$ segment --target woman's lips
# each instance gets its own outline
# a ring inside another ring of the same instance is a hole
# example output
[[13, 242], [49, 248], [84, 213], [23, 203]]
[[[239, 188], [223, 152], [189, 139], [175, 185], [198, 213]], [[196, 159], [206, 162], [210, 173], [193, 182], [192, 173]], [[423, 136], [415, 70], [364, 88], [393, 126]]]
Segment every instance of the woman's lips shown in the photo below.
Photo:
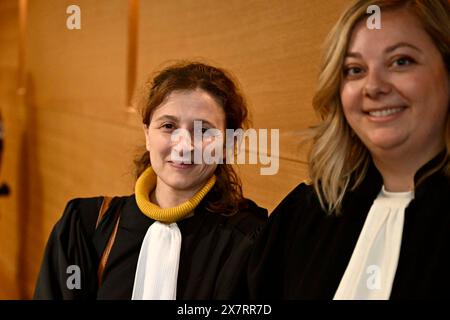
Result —
[[181, 163], [169, 161], [169, 164], [174, 167], [180, 169], [186, 169], [190, 168], [194, 166], [193, 164], [185, 163]]
[[406, 109], [406, 107], [402, 106], [398, 106], [400, 107], [389, 107], [377, 109], [370, 110], [365, 112], [368, 116], [371, 121], [379, 122], [383, 122], [390, 121], [394, 120], [401, 116]]

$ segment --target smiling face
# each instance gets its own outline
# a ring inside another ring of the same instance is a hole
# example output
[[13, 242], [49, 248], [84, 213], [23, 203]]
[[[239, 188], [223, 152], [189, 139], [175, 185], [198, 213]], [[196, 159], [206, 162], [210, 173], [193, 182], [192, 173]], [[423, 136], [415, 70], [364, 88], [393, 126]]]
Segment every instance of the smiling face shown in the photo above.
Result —
[[[215, 143], [214, 139], [204, 139], [194, 146], [194, 121], [202, 121], [201, 130], [210, 129], [217, 129], [221, 131], [224, 137], [225, 129], [225, 115], [223, 109], [209, 94], [201, 89], [187, 91], [173, 91], [153, 113], [148, 127], [144, 128], [146, 140], [146, 147], [149, 152], [152, 167], [157, 176], [157, 188], [189, 192], [193, 194], [202, 187], [215, 171], [217, 164], [191, 164], [194, 160], [194, 152], [197, 147], [201, 151], [211, 143]], [[184, 133], [189, 133], [191, 137], [179, 135], [177, 139], [173, 139], [173, 133], [178, 129], [183, 129]], [[181, 160], [179, 158], [191, 154], [191, 162]]]
[[407, 158], [415, 157], [428, 160], [445, 146], [444, 135], [449, 102], [449, 78], [442, 56], [430, 37], [423, 28], [417, 18], [406, 9], [383, 12], [381, 18], [382, 28], [370, 30], [366, 26], [365, 20], [356, 25], [350, 40], [344, 64], [344, 77], [341, 87], [341, 100], [345, 117], [347, 121], [375, 159], [388, 156]]

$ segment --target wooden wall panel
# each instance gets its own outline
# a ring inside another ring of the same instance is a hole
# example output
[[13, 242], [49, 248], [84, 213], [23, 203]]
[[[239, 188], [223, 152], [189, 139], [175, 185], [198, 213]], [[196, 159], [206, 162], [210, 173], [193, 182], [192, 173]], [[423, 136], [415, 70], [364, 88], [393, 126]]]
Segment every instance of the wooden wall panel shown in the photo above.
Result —
[[[100, 0], [95, 1], [85, 0], [74, 1], [62, 0], [54, 0], [44, 1], [29, 1], [29, 8], [27, 40], [28, 44], [27, 61], [32, 77], [39, 77], [33, 80], [36, 86], [35, 101], [38, 105], [47, 104], [49, 99], [54, 99], [90, 101], [107, 101], [112, 104], [111, 108], [124, 102], [126, 70], [125, 65], [126, 53], [127, 1], [121, 0]], [[66, 19], [70, 16], [66, 12], [66, 8], [74, 3], [81, 8], [81, 30], [69, 30], [66, 26]], [[97, 113], [94, 107], [91, 113]]]
[[17, 0], [2, 0], [0, 3], [0, 43], [1, 47], [0, 54], [0, 67], [9, 67], [18, 68], [18, 41], [19, 37], [18, 20], [18, 5]]
[[[82, 30], [67, 30], [66, 25], [66, 8], [72, 1], [48, 1], [30, 1], [28, 9], [26, 58], [27, 72], [27, 91], [21, 126], [16, 120], [21, 115], [16, 102], [8, 103], [7, 122], [13, 126], [7, 129], [8, 146], [15, 148], [17, 152], [11, 154], [5, 164], [17, 163], [20, 176], [10, 164], [6, 177], [11, 180], [11, 187], [20, 197], [20, 205], [2, 205], [2, 219], [8, 213], [8, 220], [3, 219], [1, 227], [9, 232], [1, 232], [1, 240], [6, 236], [13, 244], [7, 246], [1, 241], [1, 258], [3, 273], [16, 292], [0, 285], [0, 297], [31, 297], [44, 246], [52, 227], [61, 214], [66, 202], [73, 197], [106, 194], [129, 194], [133, 191], [132, 159], [138, 145], [142, 144], [141, 130], [136, 115], [125, 111], [125, 98], [127, 2], [119, 0], [113, 1], [76, 1], [81, 8]], [[13, 73], [4, 82], [12, 81], [12, 97], [15, 97]], [[2, 46], [11, 47], [11, 43], [3, 42]], [[8, 100], [2, 96], [1, 102], [5, 105]], [[18, 132], [20, 128], [25, 128], [22, 135]], [[1, 59], [9, 63], [12, 58]], [[19, 230], [10, 227], [18, 224]]]
[[0, 299], [15, 298], [21, 298], [18, 282], [20, 276], [18, 251], [20, 247], [18, 209], [20, 196], [17, 192], [18, 164], [20, 160], [20, 144], [23, 131], [23, 109], [21, 109], [20, 99], [16, 94], [16, 83], [17, 85], [19, 32], [18, 25], [18, 3], [14, 0], [5, 0], [0, 2], [0, 113], [3, 121], [5, 138], [3, 154], [0, 160], [0, 183], [6, 183], [12, 191], [8, 197], [0, 197]]
[[[27, 240], [35, 243], [35, 248], [27, 248], [29, 261], [28, 278], [35, 279], [45, 243], [52, 227], [61, 214], [67, 201], [72, 198], [102, 195], [130, 194], [133, 189], [132, 162], [137, 146], [143, 142], [136, 115], [126, 111], [126, 75], [127, 1], [119, 0], [85, 1], [53, 1], [30, 1], [27, 38], [28, 101], [27, 108], [29, 132], [29, 157], [31, 164], [30, 206], [34, 213], [31, 220], [41, 220], [40, 229], [28, 229]], [[66, 7], [75, 3], [81, 8], [81, 30], [66, 29]], [[28, 281], [27, 294], [31, 293], [35, 282]]]
[[21, 176], [20, 165], [22, 162], [21, 156], [23, 155], [22, 140], [24, 132], [24, 110], [20, 97], [16, 95], [15, 86], [17, 78], [17, 69], [1, 67], [0, 70], [0, 110], [4, 123], [4, 148], [1, 161], [0, 182], [8, 185], [11, 191], [9, 196], [0, 197], [0, 299], [9, 298], [19, 298], [21, 295], [19, 284], [22, 269], [20, 269], [20, 248], [23, 243], [20, 238], [22, 226], [18, 213], [20, 208], [20, 202], [26, 200], [20, 193], [19, 182]]

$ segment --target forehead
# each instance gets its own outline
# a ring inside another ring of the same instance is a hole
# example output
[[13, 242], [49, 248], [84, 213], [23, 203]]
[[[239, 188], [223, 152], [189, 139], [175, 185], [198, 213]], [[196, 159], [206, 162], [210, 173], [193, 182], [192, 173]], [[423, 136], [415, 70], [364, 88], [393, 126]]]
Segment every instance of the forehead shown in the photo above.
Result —
[[219, 103], [207, 92], [201, 89], [197, 89], [193, 90], [176, 90], [171, 92], [166, 98], [161, 105], [156, 108], [151, 119], [156, 119], [162, 116], [167, 115], [174, 116], [181, 120], [202, 119], [210, 121], [219, 122], [219, 123], [223, 121], [225, 117], [223, 109]]
[[358, 51], [384, 49], [380, 46], [386, 46], [393, 45], [400, 42], [405, 42], [425, 47], [434, 46], [434, 43], [423, 27], [419, 19], [406, 8], [391, 10], [385, 10], [381, 9], [381, 29], [369, 29], [366, 24], [367, 20], [366, 17], [356, 24], [353, 30], [348, 48], [349, 51]]

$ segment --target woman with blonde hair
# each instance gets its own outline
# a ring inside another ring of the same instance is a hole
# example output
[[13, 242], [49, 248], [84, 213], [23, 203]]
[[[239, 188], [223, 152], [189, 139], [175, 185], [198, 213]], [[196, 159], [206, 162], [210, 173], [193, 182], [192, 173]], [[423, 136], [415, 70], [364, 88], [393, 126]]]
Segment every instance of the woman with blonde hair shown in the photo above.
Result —
[[[250, 261], [249, 284], [251, 298], [299, 299], [383, 299], [449, 297], [450, 278], [446, 276], [450, 266], [450, 118], [448, 110], [450, 90], [450, 6], [448, 0], [359, 0], [344, 12], [327, 39], [325, 55], [313, 104], [322, 120], [313, 130], [312, 146], [309, 155], [309, 171], [311, 184], [301, 184], [290, 193], [272, 213], [267, 226], [260, 236]], [[380, 9], [380, 28], [374, 28], [368, 20], [375, 5]]]

